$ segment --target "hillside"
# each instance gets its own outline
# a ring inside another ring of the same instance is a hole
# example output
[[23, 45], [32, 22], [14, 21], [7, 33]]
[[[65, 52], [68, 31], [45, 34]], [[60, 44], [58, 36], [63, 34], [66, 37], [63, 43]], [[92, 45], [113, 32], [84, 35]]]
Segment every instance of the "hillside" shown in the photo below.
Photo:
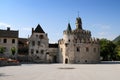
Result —
[[113, 42], [118, 42], [120, 39], [120, 35], [114, 39]]

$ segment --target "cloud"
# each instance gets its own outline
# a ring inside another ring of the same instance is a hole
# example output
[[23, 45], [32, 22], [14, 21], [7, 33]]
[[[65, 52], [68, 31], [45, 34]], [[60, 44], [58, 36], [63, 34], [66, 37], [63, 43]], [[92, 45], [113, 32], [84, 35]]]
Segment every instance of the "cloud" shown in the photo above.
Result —
[[11, 26], [11, 25], [6, 23], [0, 22], [0, 28], [12, 27]]

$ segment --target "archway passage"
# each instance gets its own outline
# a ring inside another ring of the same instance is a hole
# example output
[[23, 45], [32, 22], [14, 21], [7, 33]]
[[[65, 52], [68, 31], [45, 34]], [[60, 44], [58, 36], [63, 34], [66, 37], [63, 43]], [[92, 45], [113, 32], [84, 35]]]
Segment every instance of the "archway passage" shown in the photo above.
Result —
[[66, 58], [65, 60], [65, 64], [67, 64], [68, 63], [68, 59]]

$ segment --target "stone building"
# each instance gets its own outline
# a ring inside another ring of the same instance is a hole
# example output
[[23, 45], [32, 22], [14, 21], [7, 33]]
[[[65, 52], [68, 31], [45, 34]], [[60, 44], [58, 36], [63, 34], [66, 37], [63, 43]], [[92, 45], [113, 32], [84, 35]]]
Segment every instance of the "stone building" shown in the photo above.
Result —
[[33, 27], [32, 29], [32, 34], [30, 38], [29, 39], [29, 56], [31, 59], [31, 61], [39, 63], [52, 63], [59, 62], [57, 60], [58, 48], [58, 44], [49, 44], [49, 40], [47, 34], [48, 33], [45, 33], [41, 26], [38, 24], [36, 28], [35, 27], [35, 31]]
[[58, 58], [60, 63], [99, 63], [100, 59], [99, 40], [91, 37], [91, 32], [87, 30], [84, 30], [82, 27], [82, 21], [80, 17], [76, 18], [76, 29], [72, 30], [69, 22], [68, 24], [67, 31], [66, 29], [63, 33], [63, 39], [61, 39], [58, 41], [59, 47], [59, 52], [58, 56], [59, 54]]
[[[58, 43], [54, 44], [49, 43], [49, 39], [47, 33], [45, 33], [45, 32], [39, 24], [37, 26], [34, 30], [34, 28], [32, 28], [32, 32], [31, 36], [27, 39], [23, 38], [18, 38], [18, 31], [15, 31], [9, 29], [11, 28], [7, 28], [7, 30], [0, 30], [0, 48], [1, 46], [4, 48], [5, 52], [5, 56], [8, 57], [15, 56], [13, 57], [18, 57], [18, 60], [23, 61], [27, 61], [39, 63], [71, 63], [69, 64], [78, 63], [99, 63], [100, 61], [100, 52], [99, 39], [92, 38], [91, 36], [91, 32], [82, 28], [82, 21], [80, 17], [77, 17], [76, 20], [76, 28], [72, 30], [70, 23], [68, 23], [67, 29], [63, 31], [63, 38], [58, 41]], [[15, 49], [15, 53], [13, 54], [11, 51], [11, 49]], [[16, 54], [19, 53], [19, 55]]]
[[[4, 56], [8, 57], [12, 57], [16, 58], [17, 57], [18, 49], [18, 31], [10, 30], [10, 28], [7, 28], [7, 30], [0, 30], [0, 46], [4, 48]], [[13, 53], [12, 51], [13, 49]]]
[[32, 34], [30, 38], [29, 39], [29, 56], [30, 56], [32, 61], [37, 62], [39, 62], [44, 63], [48, 61], [46, 61], [47, 55], [49, 45], [48, 41], [49, 42], [48, 36], [47, 35], [43, 30], [39, 24], [38, 24], [36, 28], [35, 27], [35, 31], [33, 27], [32, 29]]
[[18, 53], [17, 60], [19, 60], [21, 62], [29, 62], [28, 49], [29, 49], [28, 46], [28, 39], [26, 38], [19, 38], [18, 41]]
[[59, 62], [58, 59], [58, 52], [59, 48], [58, 50], [58, 44], [57, 43], [55, 44], [49, 44], [48, 55], [48, 59], [47, 57], [48, 61], [48, 62], [53, 63], [58, 63]]

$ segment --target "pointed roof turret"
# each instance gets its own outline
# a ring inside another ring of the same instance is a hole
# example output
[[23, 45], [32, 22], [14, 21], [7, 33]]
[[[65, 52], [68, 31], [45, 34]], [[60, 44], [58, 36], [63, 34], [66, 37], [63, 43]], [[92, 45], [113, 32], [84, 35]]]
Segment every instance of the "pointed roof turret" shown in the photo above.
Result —
[[38, 24], [35, 30], [34, 31], [34, 32], [41, 33], [45, 33], [41, 26], [39, 25], [41, 24]]
[[68, 23], [67, 31], [72, 31], [70, 23]]

